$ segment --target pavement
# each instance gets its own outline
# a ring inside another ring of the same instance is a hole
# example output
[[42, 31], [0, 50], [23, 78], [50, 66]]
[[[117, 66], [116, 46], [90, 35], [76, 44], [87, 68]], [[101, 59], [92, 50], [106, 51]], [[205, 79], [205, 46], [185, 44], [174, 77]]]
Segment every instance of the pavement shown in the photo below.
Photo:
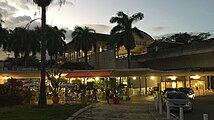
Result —
[[[166, 114], [164, 111], [161, 115], [155, 108], [154, 100], [153, 96], [135, 96], [130, 98], [132, 99], [129, 101], [120, 101], [120, 103], [118, 104], [113, 104], [111, 100], [110, 104], [107, 104], [106, 101], [101, 101], [97, 103], [93, 103], [82, 109], [73, 114], [72, 116], [65, 120], [167, 120], [166, 115]], [[174, 120], [172, 117], [171, 119], [167, 119], [170, 120]]]

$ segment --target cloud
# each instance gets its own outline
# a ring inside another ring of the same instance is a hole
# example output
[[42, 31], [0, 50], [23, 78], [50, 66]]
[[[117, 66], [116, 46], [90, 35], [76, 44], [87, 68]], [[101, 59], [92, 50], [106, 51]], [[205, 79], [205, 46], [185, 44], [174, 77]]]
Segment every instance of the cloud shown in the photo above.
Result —
[[3, 25], [7, 28], [12, 29], [14, 29], [16, 27], [25, 27], [28, 22], [32, 20], [33, 19], [29, 16], [23, 15], [25, 16], [21, 16], [13, 17], [14, 16], [7, 17], [7, 18], [4, 23]]
[[65, 33], [66, 38], [65, 42], [66, 40], [66, 44], [67, 43], [71, 41], [72, 40], [71, 35], [71, 34], [73, 31], [67, 28], [61, 28], [66, 30], [66, 35]]
[[7, 17], [12, 15], [16, 13], [18, 10], [18, 9], [8, 4], [8, 2], [0, 2], [0, 13], [1, 13], [3, 18], [7, 18]]
[[25, 10], [29, 10], [32, 5], [33, 7], [33, 0], [4, 0], [6, 1], [1, 1], [0, 4], [0, 13], [2, 16], [2, 20], [4, 21], [3, 26], [4, 27], [10, 29], [14, 29], [16, 27], [24, 27], [28, 22], [32, 20], [31, 16], [29, 16], [21, 14], [17, 14], [21, 9], [21, 11]]
[[23, 15], [25, 16], [19, 16], [14, 18], [17, 20], [17, 22], [30, 21], [32, 20], [30, 16], [29, 16]]
[[84, 26], [86, 26], [93, 29], [98, 33], [109, 34], [111, 29], [111, 27], [106, 25], [98, 24], [86, 24], [82, 25], [79, 25], [83, 27]]
[[162, 26], [158, 26], [151, 29], [156, 32], [164, 31], [167, 27]]
[[16, 6], [26, 10], [30, 10], [30, 9], [33, 5], [33, 3], [34, 5], [33, 0], [6, 0], [3, 2], [1, 3], [11, 4], [15, 4]]

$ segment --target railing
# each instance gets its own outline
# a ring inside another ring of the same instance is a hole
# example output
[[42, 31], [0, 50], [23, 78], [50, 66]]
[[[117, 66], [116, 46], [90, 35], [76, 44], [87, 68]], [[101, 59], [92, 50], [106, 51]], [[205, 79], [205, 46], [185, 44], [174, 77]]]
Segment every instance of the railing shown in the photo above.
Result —
[[[179, 115], [178, 116], [170, 112], [170, 106], [167, 100], [166, 102], [166, 116], [167, 120], [171, 119], [171, 115], [174, 119], [179, 120], [184, 120], [184, 113], [183, 108], [181, 105], [179, 108]], [[162, 109], [162, 105], [161, 96], [159, 93], [155, 99], [155, 106], [156, 110], [159, 110], [159, 114], [162, 114], [163, 113]], [[208, 120], [208, 114], [203, 114], [203, 120]]]

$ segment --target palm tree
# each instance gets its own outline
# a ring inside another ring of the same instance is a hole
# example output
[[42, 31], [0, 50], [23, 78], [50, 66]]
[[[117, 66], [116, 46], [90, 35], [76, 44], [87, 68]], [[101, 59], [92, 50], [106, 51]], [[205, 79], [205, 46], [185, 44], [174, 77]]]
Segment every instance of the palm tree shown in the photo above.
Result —
[[50, 32], [53, 32], [49, 34], [53, 34], [52, 37], [47, 35], [48, 38], [50, 37], [54, 39], [48, 39], [47, 40], [47, 47], [48, 53], [51, 57], [51, 61], [52, 61], [52, 57], [55, 56], [55, 60], [56, 64], [55, 62], [56, 66], [57, 64], [58, 55], [62, 56], [64, 54], [65, 50], [65, 44], [66, 46], [65, 39], [65, 35], [66, 31], [63, 29], [59, 29], [55, 26], [56, 27], [52, 27], [50, 30]]
[[[65, 44], [66, 46], [65, 39], [65, 35], [66, 31], [63, 29], [58, 29], [58, 27], [56, 26], [54, 27], [46, 25], [46, 31], [45, 35], [47, 42], [47, 50], [50, 57], [51, 65], [51, 69], [52, 67], [53, 56], [55, 56], [55, 62], [57, 59], [59, 54], [61, 56], [64, 54], [65, 50]], [[40, 35], [41, 31], [41, 28], [37, 27], [36, 26], [36, 30], [39, 35]]]
[[6, 49], [11, 52], [11, 51], [15, 53], [14, 54], [15, 58], [19, 58], [20, 56], [20, 55], [24, 57], [25, 61], [25, 66], [28, 66], [28, 60], [30, 55], [34, 56], [39, 52], [40, 48], [39, 40], [38, 40], [36, 36], [35, 31], [31, 30], [26, 30], [25, 28], [17, 27], [12, 31], [10, 33], [10, 37], [7, 42], [7, 47]]
[[[45, 63], [46, 59], [46, 46], [47, 42], [45, 38], [45, 34], [46, 20], [46, 7], [48, 7], [53, 0], [33, 0], [34, 4], [35, 3], [40, 7], [41, 7], [42, 14], [41, 17], [42, 20], [41, 25], [42, 29], [41, 34], [41, 80], [40, 87], [39, 102], [38, 101], [39, 106], [46, 106], [47, 104], [46, 98], [45, 81], [45, 76], [46, 72], [45, 67], [46, 67]], [[66, 1], [64, 0], [59, 0], [60, 5]]]
[[9, 31], [7, 29], [3, 28], [2, 27], [2, 23], [4, 22], [1, 18], [1, 13], [0, 16], [0, 46], [1, 48], [3, 45], [3, 49], [6, 49], [6, 45], [8, 45], [6, 43], [8, 39], [9, 35]]
[[88, 27], [85, 27], [83, 28], [79, 26], [76, 26], [74, 30], [71, 35], [73, 39], [71, 42], [73, 49], [77, 51], [78, 53], [81, 49], [84, 53], [85, 63], [88, 63], [87, 56], [88, 51], [92, 49], [93, 46], [96, 47], [94, 42], [95, 42], [93, 38], [92, 37], [92, 33], [95, 33], [95, 30]]
[[46, 18], [46, 7], [48, 7], [52, 1], [53, 0], [33, 0], [33, 2], [37, 4], [40, 8], [41, 7], [42, 14], [41, 17], [42, 20], [41, 25], [42, 28], [41, 33], [41, 74], [40, 89], [39, 100], [38, 104], [39, 106], [43, 106], [47, 105], [46, 97], [45, 80], [45, 76], [46, 72], [45, 68], [46, 64], [45, 66], [46, 56], [46, 43], [45, 34]]
[[[46, 46], [47, 42], [45, 38], [45, 34], [46, 20], [46, 7], [48, 7], [51, 3], [54, 0], [33, 0], [33, 2], [37, 4], [40, 8], [41, 7], [42, 14], [41, 17], [42, 20], [41, 25], [42, 28], [41, 33], [41, 80], [40, 87], [39, 102], [38, 101], [39, 106], [46, 106], [47, 104], [46, 98], [45, 81], [46, 69], [45, 71], [46, 64], [45, 66], [46, 56]], [[61, 5], [67, 0], [59, 0], [59, 4]]]
[[133, 23], [143, 19], [144, 16], [143, 13], [140, 12], [132, 15], [133, 16], [129, 16], [124, 13], [120, 11], [119, 10], [116, 17], [112, 17], [110, 20], [110, 23], [117, 23], [117, 25], [116, 26], [112, 28], [111, 33], [112, 35], [116, 36], [116, 41], [114, 41], [118, 48], [120, 46], [125, 46], [126, 50], [127, 50], [128, 58], [128, 68], [130, 68], [130, 53], [131, 49], [135, 48], [136, 45], [135, 42], [133, 35], [133, 32], [137, 34], [139, 37], [143, 37], [140, 32], [140, 31], [135, 28], [132, 28], [132, 25]]

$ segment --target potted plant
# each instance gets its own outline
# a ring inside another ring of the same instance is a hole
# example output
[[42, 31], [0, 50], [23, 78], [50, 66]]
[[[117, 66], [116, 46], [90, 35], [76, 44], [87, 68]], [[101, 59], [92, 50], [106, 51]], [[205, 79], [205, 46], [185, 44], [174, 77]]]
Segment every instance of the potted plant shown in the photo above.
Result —
[[114, 104], [119, 104], [120, 99], [117, 94], [115, 89], [112, 91], [114, 91], [114, 95], [112, 99]]
[[61, 77], [62, 71], [54, 69], [55, 70], [47, 71], [47, 78], [50, 82], [49, 89], [52, 93], [52, 100], [54, 104], [58, 104], [59, 102], [59, 93], [61, 89], [60, 84], [62, 84], [62, 80]]

